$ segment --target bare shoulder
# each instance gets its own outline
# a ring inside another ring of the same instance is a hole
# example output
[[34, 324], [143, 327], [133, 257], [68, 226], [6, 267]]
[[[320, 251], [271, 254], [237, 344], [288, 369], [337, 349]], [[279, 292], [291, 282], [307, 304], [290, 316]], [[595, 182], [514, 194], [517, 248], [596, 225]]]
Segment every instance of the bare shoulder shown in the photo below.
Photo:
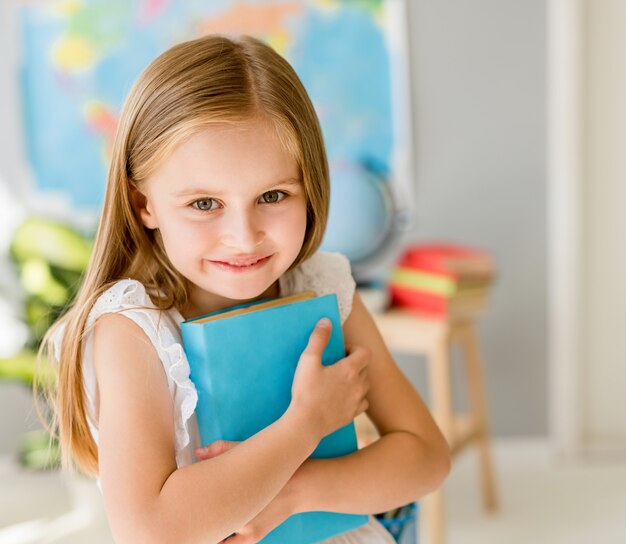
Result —
[[165, 481], [176, 468], [174, 438], [173, 405], [164, 371], [156, 350], [143, 330], [133, 321], [122, 313], [111, 313], [101, 316], [96, 322], [94, 332], [94, 360], [99, 392], [99, 472], [104, 498], [112, 528], [117, 524], [122, 525], [134, 516], [143, 516]]
[[137, 385], [145, 386], [148, 382], [159, 389], [163, 384], [167, 388], [167, 382], [162, 365], [159, 359], [155, 348], [141, 327], [122, 313], [107, 313], [98, 318], [94, 327], [94, 362], [100, 394], [106, 401], [110, 395], [120, 397], [116, 390], [123, 391], [138, 389]]
[[372, 355], [369, 370], [370, 389], [367, 396], [369, 407], [366, 413], [375, 425], [381, 435], [396, 431], [410, 432], [436, 447], [445, 447], [445, 442], [428, 409], [418, 393], [395, 362], [384, 341], [372, 316], [365, 306], [359, 294], [355, 291], [351, 313], [343, 326], [344, 338], [347, 345], [359, 345], [368, 347]]

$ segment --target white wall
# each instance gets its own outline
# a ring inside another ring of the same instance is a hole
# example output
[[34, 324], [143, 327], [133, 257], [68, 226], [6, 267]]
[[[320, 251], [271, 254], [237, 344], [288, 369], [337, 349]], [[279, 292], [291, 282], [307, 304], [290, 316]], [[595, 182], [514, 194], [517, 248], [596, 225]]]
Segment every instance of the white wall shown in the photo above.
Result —
[[623, 310], [626, 304], [626, 250], [620, 236], [626, 226], [623, 210], [626, 199], [626, 161], [623, 150], [626, 133], [626, 48], [626, 4], [619, 0], [550, 0], [551, 53], [550, 130], [550, 169], [551, 215], [550, 234], [552, 250], [551, 274], [552, 384], [553, 396], [551, 425], [557, 451], [567, 457], [591, 454], [626, 453], [626, 414], [623, 409], [623, 389], [626, 382], [626, 335], [622, 332]]
[[626, 305], [626, 245], [623, 240], [626, 229], [626, 153], [626, 24], [626, 3], [620, 0], [606, 0], [602, 2], [586, 0], [583, 32], [585, 65], [583, 114], [584, 132], [584, 180], [582, 196], [584, 207], [582, 247], [584, 254], [582, 317], [585, 340], [582, 371], [580, 378], [583, 410], [582, 437], [585, 447], [592, 449], [620, 449], [626, 453], [626, 417], [624, 398], [626, 383], [626, 338], [624, 316]]

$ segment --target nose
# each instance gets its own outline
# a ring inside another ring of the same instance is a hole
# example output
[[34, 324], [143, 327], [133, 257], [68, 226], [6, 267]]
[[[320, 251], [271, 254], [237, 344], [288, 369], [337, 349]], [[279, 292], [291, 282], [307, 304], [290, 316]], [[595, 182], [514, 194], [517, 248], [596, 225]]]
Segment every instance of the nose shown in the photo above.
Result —
[[265, 239], [265, 233], [260, 219], [254, 211], [242, 210], [232, 210], [226, 222], [225, 221], [222, 239], [225, 245], [243, 253], [249, 253], [255, 250]]

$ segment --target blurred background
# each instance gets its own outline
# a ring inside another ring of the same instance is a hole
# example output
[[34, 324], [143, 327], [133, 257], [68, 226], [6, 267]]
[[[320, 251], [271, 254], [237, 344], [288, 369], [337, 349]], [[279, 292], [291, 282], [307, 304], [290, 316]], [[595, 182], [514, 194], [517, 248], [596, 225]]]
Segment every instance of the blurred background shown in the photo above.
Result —
[[[620, 331], [625, 300], [626, 252], [619, 233], [624, 230], [626, 107], [626, 3], [619, 0], [357, 0], [172, 2], [167, 0], [104, 1], [86, 0], [3, 0], [0, 7], [0, 201], [0, 530], [0, 544], [35, 542], [112, 542], [93, 483], [69, 481], [55, 469], [34, 470], [50, 461], [32, 442], [39, 427], [30, 389], [32, 350], [48, 324], [73, 295], [85, 265], [103, 193], [107, 159], [121, 104], [133, 80], [151, 59], [172, 44], [210, 32], [251, 33], [267, 41], [292, 63], [311, 95], [323, 127], [332, 175], [331, 215], [323, 249], [345, 252], [362, 287], [383, 293], [404, 249], [438, 241], [481, 250], [492, 260], [496, 275], [478, 325], [486, 403], [499, 507], [495, 514], [483, 511], [475, 452], [458, 455], [445, 488], [445, 535], [448, 543], [497, 542], [623, 542], [626, 537], [626, 420], [622, 391], [626, 381], [626, 336]], [[426, 400], [431, 399], [425, 357], [397, 352], [396, 360]], [[465, 380], [454, 353], [453, 384], [455, 404], [466, 406]]]

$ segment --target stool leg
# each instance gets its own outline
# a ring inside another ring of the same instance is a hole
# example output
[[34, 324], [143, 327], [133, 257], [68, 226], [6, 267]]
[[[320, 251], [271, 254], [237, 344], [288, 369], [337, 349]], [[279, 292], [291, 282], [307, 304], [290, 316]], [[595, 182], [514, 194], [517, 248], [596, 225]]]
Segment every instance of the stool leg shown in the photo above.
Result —
[[[446, 332], [431, 352], [427, 354], [428, 374], [430, 383], [429, 387], [431, 394], [431, 410], [434, 418], [449, 443], [452, 439], [453, 427], [453, 411], [451, 383], [451, 370], [449, 356], [449, 333]], [[445, 507], [443, 495], [443, 490], [440, 488], [424, 498], [424, 530], [425, 535], [420, 544], [443, 544], [445, 540]]]
[[418, 533], [419, 535], [419, 544], [443, 544], [445, 541], [445, 503], [443, 490], [440, 488], [435, 491], [425, 496], [420, 500], [419, 507], [420, 508]]
[[490, 447], [482, 372], [482, 367], [475, 327], [473, 323], [468, 322], [463, 325], [459, 340], [465, 356], [465, 360], [470, 406], [472, 417], [478, 428], [478, 443], [482, 481], [483, 500], [486, 509], [493, 512], [497, 509], [497, 503]]

